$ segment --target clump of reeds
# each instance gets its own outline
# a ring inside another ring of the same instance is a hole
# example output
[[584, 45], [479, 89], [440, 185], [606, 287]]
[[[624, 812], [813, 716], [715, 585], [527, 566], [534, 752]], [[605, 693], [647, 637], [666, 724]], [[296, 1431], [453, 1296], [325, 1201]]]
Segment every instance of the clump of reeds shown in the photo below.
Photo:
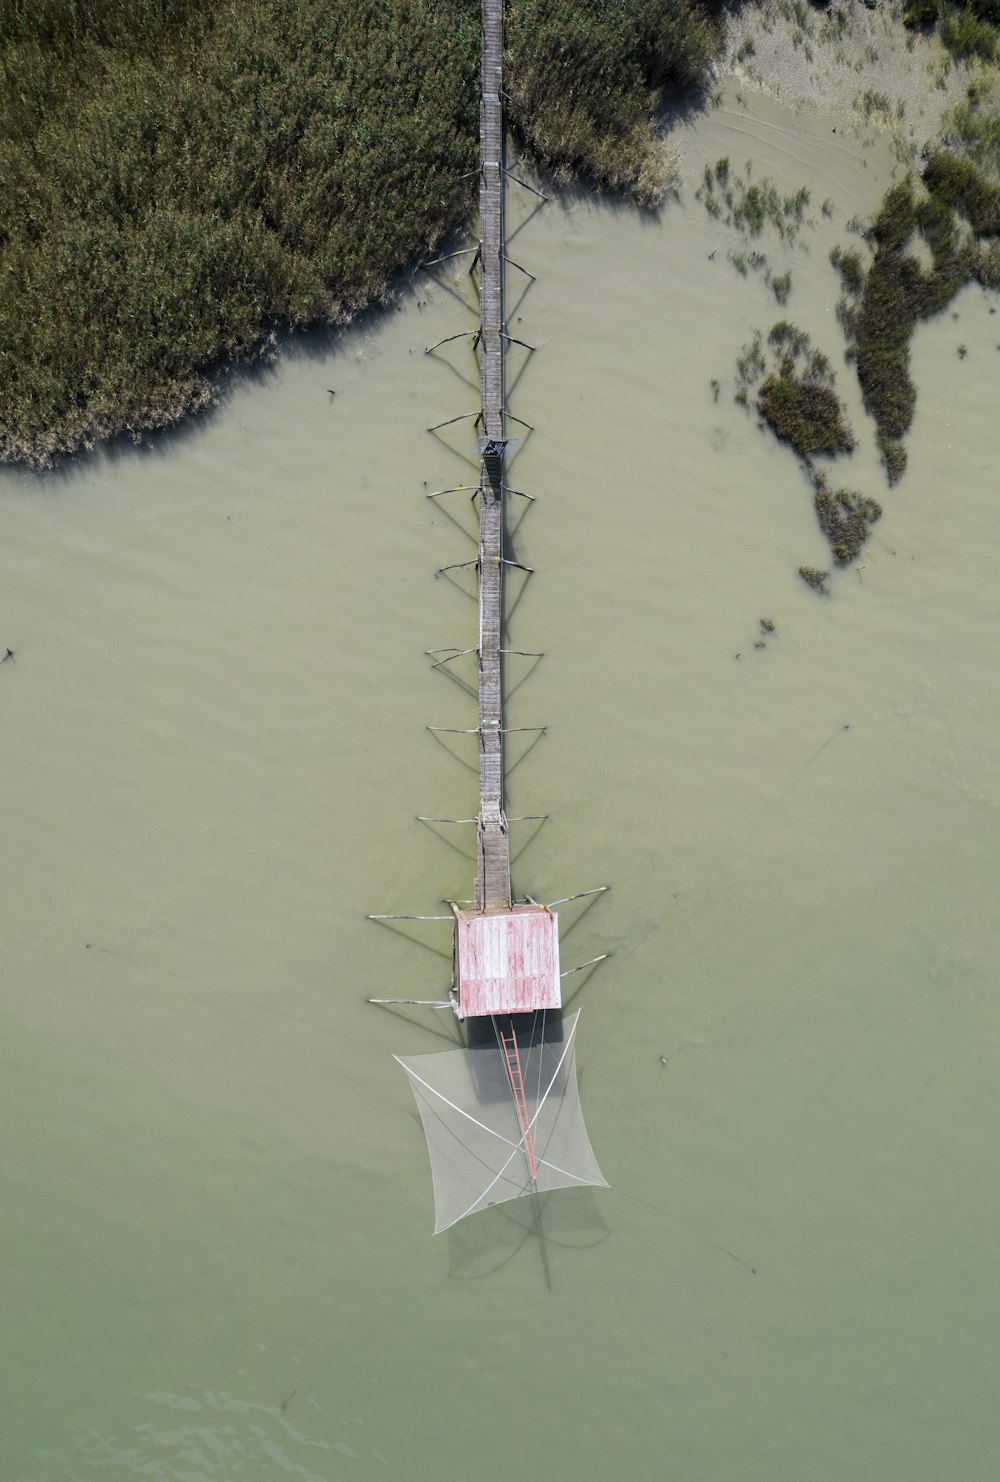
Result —
[[40, 463], [113, 433], [161, 426], [211, 398], [207, 371], [259, 347], [273, 328], [329, 321], [384, 293], [392, 272], [416, 249], [430, 245], [469, 207], [470, 185], [459, 180], [476, 160], [478, 8], [468, 0], [394, 0], [376, 17], [366, 8], [319, 0], [204, 7], [193, 0], [42, 0], [38, 5], [5, 7], [0, 26], [0, 128], [5, 189], [0, 195], [0, 353], [4, 370], [0, 417], [1, 455]]
[[824, 475], [818, 471], [814, 478], [815, 506], [820, 525], [829, 542], [836, 562], [841, 566], [848, 565], [858, 556], [870, 533], [870, 527], [881, 518], [882, 508], [877, 502], [857, 492], [844, 489], [831, 491]]
[[[345, 0], [244, 0], [237, 6], [182, 0], [16, 0], [0, 7], [0, 364], [0, 457], [42, 464], [112, 434], [160, 427], [212, 399], [219, 367], [258, 351], [275, 329], [336, 321], [389, 292], [393, 273], [466, 217], [474, 206], [478, 131], [480, 9], [477, 0], [388, 0], [378, 8]], [[668, 84], [693, 82], [707, 62], [719, 34], [695, 0], [508, 0], [508, 78], [514, 121], [545, 164], [577, 168], [650, 202], [661, 188], [650, 108]]]
[[[812, 346], [809, 335], [785, 319], [771, 326], [766, 350], [762, 333], [756, 332], [737, 358], [737, 401], [747, 407], [756, 386], [756, 406], [765, 424], [798, 455], [812, 486], [816, 515], [837, 566], [846, 566], [857, 557], [882, 511], [877, 502], [847, 489], [830, 490], [826, 475], [814, 462], [818, 455], [836, 456], [854, 449], [854, 437], [834, 387], [835, 376], [827, 356]], [[800, 573], [810, 585], [827, 594], [828, 572], [802, 566]], [[762, 618], [762, 632], [772, 631]]]
[[[876, 422], [878, 440], [890, 485], [905, 471], [906, 454], [902, 439], [912, 423], [917, 393], [909, 373], [910, 340], [916, 323], [943, 310], [963, 285], [976, 279], [988, 287], [1000, 286], [1000, 251], [992, 240], [1000, 231], [1000, 190], [975, 163], [943, 149], [930, 156], [923, 173], [922, 188], [910, 177], [888, 190], [867, 234], [875, 256], [865, 274], [858, 253], [834, 253], [846, 294], [837, 310], [850, 342], [865, 403]], [[907, 247], [918, 232], [930, 250], [932, 262], [928, 271]]]
[[805, 213], [810, 201], [810, 189], [805, 186], [784, 196], [770, 179], [764, 178], [759, 183], [749, 181], [751, 161], [746, 162], [747, 179], [733, 172], [729, 158], [725, 157], [704, 168], [702, 181], [695, 194], [711, 215], [745, 232], [749, 236], [758, 237], [768, 225], [775, 229], [782, 241], [792, 244], [806, 219]]
[[955, 110], [953, 121], [955, 131], [963, 149], [979, 166], [995, 175], [1000, 172], [1000, 104], [995, 87], [991, 89], [983, 78], [979, 78], [969, 84], [965, 101]]
[[783, 319], [773, 326], [767, 341], [778, 356], [777, 369], [762, 382], [757, 399], [758, 410], [779, 439], [789, 443], [800, 457], [808, 460], [813, 454], [832, 454], [852, 450], [855, 443], [839, 398], [833, 388], [834, 376], [826, 356], [811, 347], [808, 335]]
[[721, 32], [697, 0], [556, 0], [512, 0], [507, 9], [505, 44], [511, 122], [537, 158], [548, 168], [565, 175], [582, 170], [604, 186], [628, 191], [646, 205], [656, 205], [664, 192], [663, 168], [650, 113], [668, 88], [688, 87], [700, 77], [721, 40]]
[[788, 442], [801, 457], [819, 453], [832, 454], [853, 449], [854, 439], [843, 417], [840, 401], [833, 389], [819, 382], [800, 379], [796, 376], [772, 375], [763, 382], [758, 397], [757, 406], [765, 420], [780, 440]]
[[962, 59], [975, 57], [987, 62], [994, 61], [1000, 51], [1000, 5], [997, 0], [969, 0], [965, 4], [957, 5], [948, 0], [909, 0], [904, 16], [904, 23], [913, 28], [936, 29], [941, 41], [952, 56]]
[[807, 585], [825, 595], [831, 595], [827, 584], [831, 573], [820, 569], [803, 565], [799, 567], [799, 574]]

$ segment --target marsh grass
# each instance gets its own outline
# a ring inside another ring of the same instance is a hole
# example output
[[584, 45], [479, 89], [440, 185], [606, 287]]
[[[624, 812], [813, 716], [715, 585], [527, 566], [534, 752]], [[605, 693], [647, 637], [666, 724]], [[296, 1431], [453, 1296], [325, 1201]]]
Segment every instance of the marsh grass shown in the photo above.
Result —
[[829, 597], [829, 589], [827, 585], [831, 572], [803, 565], [799, 567], [799, 573], [803, 580], [813, 589]]
[[662, 163], [650, 114], [669, 88], [687, 88], [698, 80], [723, 39], [721, 30], [696, 0], [514, 0], [508, 4], [505, 36], [508, 64], [506, 85], [510, 94], [510, 122], [542, 164], [564, 177], [581, 170], [606, 187], [629, 192], [645, 205], [656, 205], [663, 195]]
[[828, 358], [812, 346], [808, 334], [783, 319], [772, 326], [767, 342], [777, 357], [776, 370], [762, 381], [757, 400], [758, 410], [779, 440], [789, 443], [796, 453], [807, 462], [816, 454], [829, 454], [851, 451], [855, 444], [840, 401], [833, 388], [834, 376]]
[[836, 563], [841, 566], [849, 565], [860, 553], [870, 534], [871, 526], [881, 518], [882, 508], [877, 502], [857, 492], [844, 489], [831, 491], [824, 475], [818, 471], [814, 476], [815, 508], [820, 525], [829, 542]]
[[[901, 440], [912, 423], [917, 393], [909, 373], [910, 343], [915, 324], [942, 311], [965, 284], [976, 279], [988, 288], [1000, 285], [1000, 253], [994, 240], [1000, 230], [1000, 189], [971, 161], [941, 149], [925, 165], [921, 190], [910, 177], [889, 189], [867, 235], [875, 256], [859, 288], [858, 266], [850, 253], [840, 253], [836, 262], [848, 296], [837, 309], [849, 339], [865, 404], [876, 421], [879, 445], [890, 485], [905, 471], [906, 453]], [[919, 234], [930, 250], [932, 265], [927, 271], [907, 248], [915, 234]]]
[[[835, 375], [827, 356], [813, 346], [808, 334], [786, 319], [773, 324], [766, 342], [758, 330], [737, 358], [737, 401], [749, 409], [751, 395], [756, 387], [756, 407], [763, 421], [780, 441], [787, 443], [798, 456], [812, 486], [816, 516], [838, 566], [846, 566], [857, 557], [882, 511], [876, 502], [847, 489], [831, 490], [825, 473], [814, 463], [817, 455], [834, 456], [852, 451], [856, 442], [834, 387]], [[801, 567], [800, 572], [809, 584], [826, 593], [829, 573]]]
[[840, 401], [833, 389], [819, 381], [779, 373], [766, 378], [760, 389], [757, 402], [758, 410], [779, 440], [787, 442], [803, 458], [815, 454], [831, 454], [852, 450], [855, 444], [849, 427], [844, 420]]
[[161, 426], [211, 398], [207, 370], [260, 349], [272, 328], [334, 319], [385, 293], [391, 274], [415, 249], [429, 247], [469, 208], [469, 185], [458, 178], [475, 163], [478, 8], [464, 0], [390, 0], [384, 8], [335, 6], [316, 0], [209, 7], [177, 0], [79, 0], [73, 5], [7, 6], [0, 34], [4, 86], [0, 103], [0, 265], [6, 290], [0, 299], [0, 356], [5, 394], [0, 407], [0, 447], [6, 457], [42, 463], [113, 433]]
[[787, 302], [791, 289], [791, 271], [787, 271], [783, 274], [772, 275], [769, 280], [771, 288], [779, 305], [784, 306]]
[[1000, 174], [1000, 99], [981, 85], [971, 84], [965, 101], [956, 109], [953, 122], [957, 135], [966, 154], [984, 170], [994, 175]]
[[729, 158], [722, 158], [713, 167], [705, 165], [701, 184], [695, 194], [712, 216], [724, 219], [726, 225], [735, 227], [751, 237], [758, 237], [768, 225], [773, 227], [783, 242], [793, 243], [806, 218], [805, 213], [810, 201], [810, 190], [804, 186], [789, 195], [782, 195], [772, 181], [766, 178], [757, 183], [749, 180], [752, 162], [748, 160], [746, 167], [747, 179], [732, 174]]
[[995, 60], [1000, 46], [1000, 0], [973, 0], [963, 5], [952, 4], [946, 0], [909, 0], [904, 15], [904, 24], [913, 29], [936, 30], [944, 46], [951, 55], [961, 60], [975, 57], [988, 62]]
[[977, 7], [968, 6], [961, 8], [948, 8], [941, 14], [938, 31], [942, 42], [951, 55], [959, 59], [977, 58], [990, 62], [996, 60], [1000, 35], [997, 24], [977, 13]]
[[[181, 0], [10, 0], [0, 8], [0, 374], [0, 457], [42, 465], [109, 435], [160, 427], [212, 400], [224, 365], [266, 350], [276, 329], [334, 322], [389, 294], [394, 273], [468, 216], [474, 205], [478, 131], [479, 4], [471, 0], [247, 0], [238, 5]], [[692, 1], [617, 0], [613, 6], [565, 0], [509, 0], [507, 72], [514, 121], [545, 163], [578, 169], [649, 202], [659, 189], [650, 108], [667, 85], [695, 79], [709, 58], [718, 33]]]
[[860, 252], [856, 249], [842, 249], [838, 243], [831, 251], [830, 258], [832, 265], [838, 270], [845, 291], [853, 295], [858, 294], [864, 286], [865, 272]]

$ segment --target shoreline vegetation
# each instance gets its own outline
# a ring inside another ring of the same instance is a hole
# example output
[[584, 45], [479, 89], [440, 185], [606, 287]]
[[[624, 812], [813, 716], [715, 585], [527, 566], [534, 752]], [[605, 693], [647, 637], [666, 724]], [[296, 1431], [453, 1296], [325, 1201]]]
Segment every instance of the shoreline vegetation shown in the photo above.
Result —
[[[226, 368], [271, 353], [277, 331], [345, 323], [363, 307], [391, 299], [398, 273], [468, 221], [474, 207], [478, 125], [479, 0], [243, 0], [10, 0], [0, 14], [0, 262], [4, 291], [0, 298], [0, 460], [44, 468], [103, 439], [165, 427], [217, 400]], [[798, 0], [744, 0], [721, 21], [706, 0], [508, 0], [506, 26], [508, 118], [519, 145], [560, 184], [578, 176], [651, 208], [664, 197], [668, 164], [656, 130], [656, 110], [673, 94], [714, 76], [729, 42], [762, 20], [759, 46], [737, 45], [728, 63], [751, 70], [784, 25], [796, 56], [822, 46], [837, 62], [854, 31], [861, 66], [881, 55], [868, 43], [871, 12], [842, 0], [825, 7]], [[965, 282], [1000, 287], [1000, 89], [992, 60], [1000, 54], [1000, 0], [978, 0], [963, 9], [930, 0], [885, 0], [877, 14], [880, 35], [903, 42], [901, 66], [920, 32], [933, 34], [930, 66], [961, 67], [972, 79], [942, 138], [937, 124], [921, 177], [903, 105], [864, 98], [864, 117], [896, 132], [911, 173], [887, 194], [861, 247], [836, 250], [843, 291], [838, 311], [891, 484], [902, 475], [916, 394], [908, 375], [909, 340], [917, 321], [940, 311]], [[728, 252], [736, 271], [761, 273], [780, 307], [788, 300], [792, 274], [775, 272], [754, 242], [766, 225], [788, 244], [804, 226], [810, 188], [782, 198], [767, 178], [753, 182], [721, 159], [694, 192], [708, 211], [745, 233], [748, 250]], [[834, 427], [836, 397], [813, 375], [774, 376], [760, 391], [759, 411], [775, 432], [820, 411]], [[920, 238], [928, 269], [909, 249]]]
[[[342, 322], [391, 294], [393, 275], [468, 219], [474, 204], [478, 130], [479, 3], [470, 0], [242, 0], [242, 4], [176, 0], [9, 0], [0, 17], [0, 261], [4, 290], [0, 298], [0, 460], [42, 467], [109, 437], [161, 428], [216, 400], [219, 374], [230, 364], [266, 353], [276, 330]], [[668, 86], [687, 86], [705, 72], [722, 32], [695, 0], [509, 0], [506, 37], [511, 126], [539, 162], [565, 180], [573, 172], [652, 205], [663, 186], [652, 113]]]

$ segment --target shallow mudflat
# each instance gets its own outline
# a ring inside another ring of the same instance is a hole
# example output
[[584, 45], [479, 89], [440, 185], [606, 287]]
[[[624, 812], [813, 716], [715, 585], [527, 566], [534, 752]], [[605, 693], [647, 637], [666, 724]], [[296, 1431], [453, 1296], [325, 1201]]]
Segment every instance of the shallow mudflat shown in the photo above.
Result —
[[[373, 1478], [677, 1477], [745, 1482], [992, 1478], [996, 1452], [995, 1145], [997, 696], [989, 660], [999, 621], [995, 327], [985, 294], [971, 289], [913, 341], [919, 404], [906, 478], [889, 494], [851, 372], [838, 376], [860, 446], [837, 470], [886, 510], [863, 556], [819, 598], [796, 572], [829, 559], [799, 463], [733, 401], [733, 362], [753, 331], [786, 314], [840, 366], [830, 247], [875, 206], [898, 165], [885, 138], [734, 89], [666, 141], [681, 150], [681, 196], [656, 223], [578, 195], [525, 220], [511, 253], [540, 276], [511, 315], [538, 352], [512, 390], [512, 410], [534, 424], [511, 481], [539, 497], [515, 535], [516, 556], [537, 569], [512, 618], [512, 645], [548, 655], [512, 698], [510, 725], [549, 724], [549, 733], [510, 775], [510, 812], [552, 814], [540, 833], [514, 837], [516, 886], [545, 900], [609, 881], [613, 891], [562, 933], [565, 966], [614, 951], [578, 994], [583, 1101], [594, 1148], [616, 1192], [545, 1205], [542, 1244], [498, 1209], [432, 1241], [430, 1178], [408, 1088], [390, 1056], [440, 1048], [449, 1024], [367, 1008], [369, 993], [435, 996], [448, 981], [449, 942], [424, 928], [425, 950], [363, 920], [367, 910], [427, 911], [468, 890], [473, 866], [412, 816], [469, 816], [476, 782], [422, 727], [474, 724], [469, 695], [428, 670], [422, 650], [474, 642], [474, 604], [433, 569], [473, 553], [451, 517], [422, 493], [466, 480], [471, 434], [422, 430], [475, 404], [468, 350], [428, 361], [421, 348], [469, 322], [452, 292], [428, 284], [334, 343], [302, 342], [182, 434], [89, 458], [61, 476], [0, 478], [0, 644], [17, 652], [0, 670], [0, 754], [5, 782], [3, 888], [7, 1467], [22, 1482], [93, 1476]], [[763, 278], [728, 261], [743, 245], [694, 198], [704, 165], [725, 156], [791, 191], [810, 186], [816, 226], [757, 245], [793, 283], [784, 310]]]

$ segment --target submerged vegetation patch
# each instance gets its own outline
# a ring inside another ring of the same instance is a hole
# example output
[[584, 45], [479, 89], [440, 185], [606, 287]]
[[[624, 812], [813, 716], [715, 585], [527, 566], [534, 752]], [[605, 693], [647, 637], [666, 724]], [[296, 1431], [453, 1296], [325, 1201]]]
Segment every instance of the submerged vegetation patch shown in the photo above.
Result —
[[[875, 255], [866, 274], [861, 267], [859, 253], [836, 250], [833, 255], [845, 292], [837, 311], [848, 337], [865, 405], [876, 421], [878, 439], [890, 484], [900, 477], [907, 463], [902, 439], [911, 425], [917, 394], [909, 373], [910, 342], [916, 323], [941, 311], [967, 282], [977, 280], [987, 287], [1000, 287], [1000, 251], [993, 240], [1000, 232], [1000, 190], [974, 162], [942, 149], [928, 158], [921, 184], [910, 177], [893, 186], [886, 194], [867, 234]], [[907, 247], [918, 234], [929, 250], [932, 264], [927, 270]]]
[[832, 454], [853, 449], [854, 440], [843, 419], [841, 403], [831, 387], [819, 381], [779, 373], [768, 377], [761, 386], [757, 402], [758, 409], [779, 440], [788, 442], [799, 455], [805, 457], [819, 453]]
[[[778, 439], [790, 445], [802, 462], [813, 489], [815, 512], [837, 565], [846, 566], [857, 557], [882, 511], [880, 505], [859, 493], [843, 489], [831, 490], [825, 473], [814, 465], [815, 455], [834, 456], [854, 450], [855, 441], [842, 404], [834, 388], [835, 376], [827, 356], [812, 346], [809, 335], [785, 319], [773, 325], [765, 342], [761, 331], [756, 333], [737, 358], [737, 401], [747, 408], [756, 387], [756, 409]], [[827, 594], [828, 572], [802, 566], [799, 573], [811, 585]]]
[[803, 565], [799, 567], [799, 574], [807, 585], [825, 595], [830, 595], [827, 583], [831, 572], [821, 569]]
[[[899, 10], [836, 4], [817, 12], [796, 0], [779, 0], [760, 13], [763, 35], [777, 32], [764, 66], [745, 70], [759, 85], [787, 93], [787, 81], [814, 97], [837, 67], [859, 73], [853, 106], [864, 119], [890, 132], [893, 156], [912, 173], [889, 188], [870, 224], [856, 216], [844, 226], [856, 235], [830, 254], [842, 285], [836, 312], [847, 339], [846, 361], [856, 368], [865, 408], [874, 419], [877, 442], [891, 486], [902, 476], [917, 393], [910, 374], [910, 346], [915, 325], [945, 309], [965, 284], [1000, 289], [1000, 67], [1000, 1], [911, 0], [907, 24], [934, 28], [952, 54], [981, 60], [957, 68], [936, 42], [924, 46], [913, 33], [899, 35]], [[848, 452], [855, 441], [831, 378], [811, 373], [795, 328], [784, 322], [744, 345], [737, 363], [736, 399], [797, 454], [810, 479], [816, 518], [830, 545], [832, 569], [855, 561], [881, 516], [881, 505], [821, 468], [829, 457]], [[812, 226], [808, 193], [785, 196], [766, 180], [751, 182], [749, 163], [744, 178], [724, 160], [704, 170], [698, 193], [709, 215], [747, 235], [728, 256], [741, 272], [752, 266], [753, 237], [772, 227], [793, 244], [803, 224]], [[935, 87], [950, 97], [951, 115], [919, 101], [903, 55], [903, 46]], [[732, 66], [742, 66], [760, 50], [760, 39], [748, 46], [745, 17], [730, 29]], [[788, 36], [812, 64], [811, 43], [829, 41], [836, 50], [810, 75], [788, 52]], [[830, 573], [805, 566], [802, 579], [825, 592]], [[951, 347], [959, 362], [972, 360], [964, 340]], [[924, 142], [930, 128], [945, 130], [932, 144]], [[832, 201], [812, 213], [832, 215]]]
[[777, 355], [777, 369], [762, 382], [757, 399], [758, 410], [779, 440], [788, 442], [799, 456], [807, 460], [819, 453], [832, 455], [853, 450], [855, 443], [840, 400], [833, 388], [834, 375], [826, 355], [812, 348], [808, 335], [783, 319], [773, 326], [768, 337], [768, 344]]
[[[727, 259], [744, 278], [751, 271], [761, 274], [780, 307], [787, 303], [792, 287], [792, 271], [774, 272], [765, 253], [750, 244], [769, 226], [776, 231], [783, 245], [792, 246], [803, 224], [816, 225], [805, 216], [811, 193], [806, 186], [783, 196], [772, 181], [766, 178], [757, 184], [752, 182], [753, 161], [747, 159], [742, 175], [733, 170], [729, 157], [722, 157], [713, 165], [705, 165], [701, 183], [695, 193], [709, 214], [726, 226], [743, 231], [746, 246], [727, 248]], [[824, 215], [832, 211], [832, 203], [828, 200], [823, 203]]]
[[795, 192], [783, 196], [771, 180], [766, 178], [758, 182], [751, 181], [752, 161], [747, 161], [742, 175], [733, 170], [729, 157], [719, 159], [714, 166], [706, 165], [696, 196], [709, 214], [753, 237], [759, 236], [768, 225], [775, 229], [782, 241], [793, 243], [806, 218], [805, 213], [810, 201], [810, 190], [804, 186]]

